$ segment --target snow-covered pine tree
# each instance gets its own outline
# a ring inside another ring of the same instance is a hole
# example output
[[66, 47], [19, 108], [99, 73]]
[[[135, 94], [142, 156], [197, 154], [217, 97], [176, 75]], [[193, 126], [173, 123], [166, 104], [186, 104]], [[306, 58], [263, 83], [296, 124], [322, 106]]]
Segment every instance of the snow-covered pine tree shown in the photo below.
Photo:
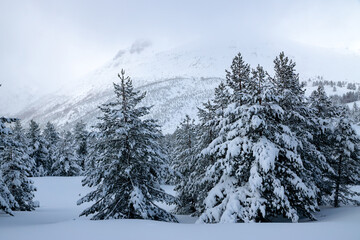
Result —
[[[305, 96], [304, 83], [300, 83], [299, 76], [295, 69], [296, 63], [290, 59], [282, 51], [279, 56], [274, 59], [274, 68], [275, 76], [271, 80], [275, 86], [276, 94], [281, 97], [279, 103], [280, 107], [287, 113], [286, 117], [283, 121], [283, 124], [287, 125], [300, 141], [301, 142], [297, 150], [301, 157], [304, 168], [303, 171], [309, 182], [315, 182], [316, 186], [321, 185], [323, 180], [322, 175], [323, 171], [329, 171], [329, 166], [323, 153], [317, 148], [316, 141], [316, 135], [318, 135], [319, 128], [317, 119], [314, 115], [313, 110], [309, 107]], [[321, 199], [321, 192], [316, 189], [317, 199]]]
[[333, 134], [334, 130], [334, 125], [333, 123], [340, 115], [339, 107], [335, 106], [332, 102], [327, 96], [323, 86], [321, 84], [317, 90], [313, 91], [309, 99], [309, 106], [312, 110], [313, 114], [314, 127], [312, 128], [313, 142], [318, 150], [322, 153], [325, 158], [326, 162], [322, 162], [321, 165], [314, 167], [312, 171], [313, 177], [319, 189], [318, 203], [321, 205], [326, 205], [330, 203], [333, 190], [332, 183], [328, 175], [334, 175], [334, 169], [330, 165], [330, 159], [332, 155], [333, 143], [330, 139]]
[[191, 119], [187, 114], [179, 125], [174, 133], [175, 137], [175, 141], [173, 153], [174, 157], [172, 164], [172, 168], [176, 171], [176, 181], [177, 183], [181, 182], [184, 176], [188, 176], [189, 168], [188, 164], [191, 164], [192, 160], [191, 159], [194, 155], [194, 146], [196, 142], [196, 127], [194, 119]]
[[243, 89], [246, 88], [246, 85], [250, 75], [250, 66], [244, 62], [241, 53], [238, 53], [234, 58], [230, 67], [230, 71], [226, 70], [226, 80], [227, 86], [228, 86], [233, 90], [233, 94], [229, 96], [231, 96], [231, 102], [238, 101], [241, 105], [242, 101], [242, 97]]
[[35, 209], [35, 205], [33, 201], [35, 188], [33, 185], [33, 183], [27, 176], [30, 170], [28, 163], [29, 161], [29, 157], [26, 152], [27, 148], [21, 141], [23, 140], [20, 132], [14, 131], [13, 135], [4, 137], [8, 139], [6, 139], [4, 149], [1, 155], [1, 164], [0, 166], [4, 183], [6, 184], [16, 203], [11, 208], [12, 210], [17, 211], [30, 211]]
[[172, 163], [172, 167], [175, 172], [176, 182], [175, 190], [178, 194], [179, 202], [175, 210], [176, 213], [181, 214], [189, 214], [195, 212], [195, 207], [196, 197], [193, 192], [189, 182], [190, 175], [194, 170], [194, 166], [196, 151], [195, 153], [196, 137], [196, 126], [193, 118], [192, 120], [187, 114], [180, 124], [175, 132], [174, 157]]
[[[206, 193], [210, 190], [212, 186], [207, 182], [203, 181], [204, 175], [206, 171], [206, 167], [214, 163], [215, 158], [211, 155], [207, 155], [201, 154], [201, 151], [209, 145], [217, 136], [216, 125], [219, 120], [219, 116], [222, 116], [223, 110], [225, 109], [224, 102], [220, 102], [214, 103], [214, 100], [203, 103], [203, 108], [198, 108], [198, 112], [199, 124], [197, 125], [195, 150], [194, 153], [196, 153], [192, 165], [192, 172], [190, 173], [189, 180], [187, 181], [183, 192], [189, 192], [194, 197], [195, 201], [195, 206], [196, 212], [192, 215], [199, 215], [203, 210], [203, 202], [206, 196]], [[215, 99], [219, 101], [216, 90], [220, 89], [216, 87], [215, 94]], [[219, 87], [224, 86], [222, 83]]]
[[336, 172], [329, 177], [333, 182], [334, 198], [333, 203], [335, 207], [339, 207], [341, 203], [345, 204], [350, 203], [360, 204], [359, 201], [354, 200], [353, 196], [359, 196], [359, 193], [351, 190], [350, 186], [360, 184], [360, 157], [359, 146], [360, 140], [351, 125], [350, 121], [347, 119], [342, 117], [336, 123], [334, 132], [329, 140], [333, 142], [331, 151], [332, 155], [330, 159], [330, 164]]
[[88, 153], [84, 163], [84, 169], [83, 174], [88, 175], [87, 173], [90, 171], [91, 173], [96, 166], [96, 158], [93, 156], [96, 156], [97, 153], [96, 152], [95, 146], [99, 140], [99, 135], [97, 131], [91, 130], [88, 135], [87, 140], [87, 149]]
[[29, 154], [30, 158], [32, 158], [35, 163], [35, 164], [32, 169], [32, 174], [31, 176], [39, 177], [40, 176], [44, 176], [48, 174], [46, 170], [48, 165], [47, 160], [48, 162], [48, 156], [47, 158], [48, 153], [46, 147], [45, 141], [42, 135], [41, 136], [41, 131], [39, 125], [33, 120], [31, 120], [29, 126], [28, 132], [27, 133], [27, 137], [29, 141], [30, 146], [30, 150]]
[[56, 152], [56, 159], [53, 165], [52, 166], [52, 172], [54, 176], [78, 176], [81, 172], [81, 168], [78, 163], [79, 162], [76, 154], [73, 140], [71, 132], [68, 131], [64, 133], [60, 140], [60, 143], [58, 144], [58, 148]]
[[321, 123], [321, 128], [323, 128], [324, 123], [326, 125], [330, 124], [327, 122], [332, 119], [332, 118], [336, 118], [339, 117], [339, 110], [331, 101], [329, 97], [327, 97], [324, 87], [321, 84], [316, 90], [312, 92], [309, 101], [310, 106], [313, 110], [315, 115], [323, 120], [328, 120], [328, 121], [323, 123], [322, 125]]
[[316, 208], [316, 186], [303, 174], [304, 170], [301, 157], [298, 151], [301, 142], [289, 126], [285, 125], [288, 113], [278, 104], [285, 100], [283, 95], [278, 95], [273, 83], [267, 79], [264, 71], [261, 67], [257, 67], [249, 78], [243, 82], [247, 83], [241, 88], [241, 93], [237, 93], [241, 100], [230, 104], [225, 111], [224, 117], [221, 121], [219, 135], [202, 153], [216, 156], [215, 164], [208, 166], [204, 179], [214, 186], [209, 192], [205, 200], [205, 210], [198, 220], [200, 222], [214, 222], [263, 221], [268, 220], [272, 217], [284, 216], [296, 222], [300, 216], [312, 217], [312, 213]]
[[116, 218], [147, 219], [177, 222], [176, 218], [159, 207], [155, 202], [175, 203], [176, 199], [162, 190], [159, 184], [165, 161], [162, 148], [159, 144], [159, 140], [162, 136], [159, 127], [153, 119], [143, 119], [150, 112], [150, 107], [139, 107], [138, 105], [146, 95], [133, 90], [131, 78], [125, 76], [124, 70], [118, 75], [121, 84], [114, 84], [115, 100], [109, 103], [103, 104], [100, 108], [102, 115], [99, 119], [100, 121], [96, 126], [99, 135], [98, 140], [94, 147], [95, 151], [92, 157], [95, 163], [95, 169], [89, 169], [82, 184], [97, 188], [79, 200], [78, 205], [87, 202], [95, 202], [92, 206], [82, 212], [80, 216], [93, 214], [93, 220]]
[[24, 163], [26, 170], [26, 176], [31, 176], [32, 174], [32, 169], [35, 164], [34, 160], [29, 156], [30, 149], [29, 148], [29, 142], [25, 134], [25, 131], [21, 124], [21, 122], [20, 120], [16, 120], [14, 127], [12, 129], [14, 142], [15, 140], [19, 146], [20, 149], [22, 149], [23, 154], [25, 158], [25, 162]]
[[207, 192], [211, 189], [212, 185], [207, 181], [203, 181], [206, 167], [212, 164], [215, 158], [210, 155], [201, 154], [201, 151], [209, 145], [218, 135], [218, 125], [229, 102], [230, 97], [229, 92], [224, 83], [220, 83], [218, 87], [215, 90], [214, 99], [203, 104], [203, 108], [198, 108], [198, 116], [200, 123], [194, 127], [194, 132], [196, 137], [194, 139], [196, 140], [192, 151], [193, 157], [188, 159], [193, 161], [188, 164], [190, 173], [187, 180], [177, 186], [177, 191], [181, 199], [183, 199], [183, 205], [182, 209], [178, 208], [177, 210], [183, 210], [182, 213], [187, 212], [187, 213], [192, 212], [192, 215], [198, 215], [203, 211], [204, 207], [203, 202], [206, 196]]
[[4, 211], [5, 213], [10, 215], [13, 216], [12, 208], [17, 206], [14, 196], [12, 195], [7, 186], [3, 180], [2, 173], [1, 169], [0, 171], [0, 210]]
[[48, 153], [47, 155], [48, 159], [47, 159], [45, 168], [47, 173], [47, 175], [53, 175], [52, 168], [52, 167], [56, 160], [56, 153], [58, 148], [58, 144], [60, 139], [59, 133], [57, 131], [55, 127], [55, 125], [50, 122], [47, 122], [45, 129], [43, 131], [43, 136], [45, 140], [45, 145]]
[[[225, 199], [221, 197], [227, 198], [226, 193], [222, 196], [210, 196], [215, 189], [219, 188], [219, 183], [224, 180], [221, 180], [224, 166], [219, 161], [233, 162], [233, 160], [227, 159], [227, 146], [227, 134], [230, 129], [229, 126], [238, 120], [238, 114], [234, 114], [230, 111], [228, 111], [229, 105], [234, 106], [241, 106], [245, 100], [244, 90], [245, 90], [249, 81], [250, 72], [250, 68], [248, 64], [245, 64], [240, 53], [233, 59], [230, 72], [226, 70], [226, 85], [222, 84], [215, 90], [215, 97], [214, 102], [217, 106], [217, 118], [214, 118], [210, 124], [214, 130], [216, 138], [202, 150], [200, 155], [204, 158], [212, 158], [214, 162], [208, 162], [207, 167], [205, 164], [206, 171], [197, 184], [204, 184], [206, 186], [198, 198], [197, 208], [199, 212], [203, 212], [198, 222], [219, 222], [224, 209], [212, 209], [217, 205], [222, 204]], [[214, 218], [210, 216], [206, 217], [210, 212], [218, 216]], [[211, 205], [208, 200], [214, 197]], [[226, 190], [225, 187], [219, 191]]]
[[197, 138], [197, 142], [196, 147], [200, 150], [204, 149], [206, 147], [214, 140], [217, 135], [216, 129], [215, 128], [219, 112], [217, 112], [219, 106], [218, 106], [211, 101], [209, 100], [208, 102], [204, 103], [202, 108], [198, 108], [198, 116], [200, 123], [198, 127], [198, 132], [200, 133]]
[[[215, 89], [215, 93], [213, 103], [216, 114], [214, 118], [207, 123], [211, 128], [215, 137], [211, 143], [206, 146], [206, 143], [199, 143], [205, 145], [205, 149], [198, 150], [201, 154], [200, 158], [215, 159], [224, 158], [226, 154], [222, 147], [216, 147], [220, 146], [227, 141], [226, 136], [228, 130], [228, 126], [238, 120], [238, 115], [228, 110], [229, 105], [235, 105], [240, 106], [246, 99], [245, 93], [250, 77], [250, 66], [244, 62], [241, 53], [238, 53], [234, 58], [230, 67], [230, 71], [226, 70], [226, 86], [223, 82]], [[196, 205], [203, 206], [203, 200], [210, 188], [214, 187], [216, 180], [205, 177], [200, 181], [205, 184], [207, 189], [203, 188], [202, 194], [198, 195], [199, 201]], [[212, 151], [208, 151], [208, 147], [212, 148]], [[209, 162], [208, 167], [212, 166], [211, 162]], [[199, 208], [201, 209], [205, 207], [204, 206]]]
[[73, 133], [75, 141], [75, 145], [77, 156], [79, 160], [79, 163], [83, 171], [84, 169], [85, 171], [85, 160], [88, 154], [88, 137], [89, 133], [86, 129], [86, 124], [82, 121], [78, 122], [77, 122], [74, 128]]
[[359, 124], [360, 122], [360, 109], [356, 102], [354, 102], [353, 107], [351, 111], [352, 118], [356, 124]]
[[[213, 104], [216, 112], [217, 118], [223, 117], [224, 113], [224, 111], [227, 107], [229, 103], [230, 97], [229, 91], [226, 86], [223, 82], [221, 82], [218, 87], [215, 88], [214, 95]], [[213, 125], [217, 125], [215, 124], [213, 123]]]
[[175, 157], [173, 153], [173, 149], [175, 149], [175, 139], [176, 137], [174, 133], [172, 134], [168, 134], [164, 135], [164, 137], [160, 139], [159, 144], [161, 145], [165, 155], [166, 163], [167, 170], [165, 171], [164, 172], [163, 180], [162, 181], [163, 184], [174, 185], [176, 184], [176, 176], [175, 172], [171, 166], [172, 161], [173, 163], [173, 158]]
[[16, 118], [12, 118], [0, 117], [0, 132], [1, 136], [5, 136], [11, 134], [12, 132], [10, 128], [5, 124], [7, 124], [11, 123], [16, 122], [17, 119]]
[[[2, 168], [1, 169], [2, 163], [2, 159], [0, 159], [0, 210], [4, 211], [5, 213], [10, 215], [13, 216], [12, 208], [17, 206], [17, 204], [14, 197], [9, 190], [3, 179]], [[16, 119], [3, 117], [0, 117], [0, 151], [1, 155], [3, 153], [6, 142], [7, 139], [5, 137], [10, 134], [11, 134], [11, 130], [6, 124], [16, 121]]]

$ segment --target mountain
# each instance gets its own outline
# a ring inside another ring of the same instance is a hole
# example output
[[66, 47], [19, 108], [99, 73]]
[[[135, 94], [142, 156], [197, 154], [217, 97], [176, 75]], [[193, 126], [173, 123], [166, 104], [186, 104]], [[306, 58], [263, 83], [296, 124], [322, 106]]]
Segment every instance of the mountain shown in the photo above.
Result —
[[151, 117], [158, 119], [165, 133], [173, 132], [180, 121], [187, 114], [196, 118], [197, 108], [213, 96], [213, 90], [224, 78], [225, 74], [224, 70], [230, 66], [232, 59], [238, 52], [242, 53], [244, 60], [254, 67], [259, 63], [272, 74], [273, 59], [283, 50], [288, 55], [296, 61], [301, 80], [306, 80], [315, 76], [320, 75], [327, 79], [336, 81], [341, 80], [356, 82], [360, 79], [359, 56], [351, 53], [339, 53], [334, 50], [316, 48], [294, 44], [272, 44], [255, 41], [248, 43], [241, 42], [208, 44], [204, 43], [193, 43], [170, 49], [163, 49], [148, 41], [136, 41], [131, 47], [118, 51], [114, 58], [102, 67], [79, 80], [76, 84], [60, 91], [56, 94], [41, 97], [13, 115], [22, 119], [26, 125], [30, 119], [38, 120], [42, 126], [49, 120], [60, 127], [72, 127], [77, 121], [83, 120], [92, 126], [96, 121], [99, 111], [97, 107], [113, 98], [112, 82], [117, 82], [117, 75], [121, 69], [125, 69], [127, 75], [132, 76], [134, 87], [139, 90], [148, 92], [143, 105], [153, 105]]

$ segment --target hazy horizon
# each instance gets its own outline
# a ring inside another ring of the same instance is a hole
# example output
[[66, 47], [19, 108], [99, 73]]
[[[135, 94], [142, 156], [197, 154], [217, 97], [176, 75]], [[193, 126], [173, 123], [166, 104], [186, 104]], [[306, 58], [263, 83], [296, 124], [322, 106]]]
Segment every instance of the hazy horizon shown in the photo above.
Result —
[[[100, 1], [1, 1], [0, 3], [0, 30], [4, 36], [0, 39], [0, 60], [1, 68], [0, 75], [2, 86], [0, 90], [4, 103], [19, 90], [18, 95], [28, 95], [31, 101], [31, 94], [41, 96], [55, 92], [60, 88], [73, 85], [85, 75], [99, 68], [109, 61], [122, 49], [130, 49], [134, 42], [148, 42], [158, 49], [168, 49], [193, 43], [224, 44], [239, 40], [244, 48], [265, 48], [264, 44], [270, 46], [277, 45], [301, 46], [347, 55], [360, 57], [360, 29], [357, 25], [360, 21], [360, 0], [340, 1], [264, 1], [188, 1]], [[302, 56], [311, 64], [312, 60], [311, 56]]]

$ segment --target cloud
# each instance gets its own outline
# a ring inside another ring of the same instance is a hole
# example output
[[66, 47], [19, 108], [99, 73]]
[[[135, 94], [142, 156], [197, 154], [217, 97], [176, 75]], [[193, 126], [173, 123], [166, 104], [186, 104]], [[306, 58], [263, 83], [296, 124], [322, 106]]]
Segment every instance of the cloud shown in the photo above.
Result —
[[136, 53], [138, 54], [145, 50], [147, 48], [151, 46], [153, 44], [148, 40], [138, 40], [136, 41], [132, 44], [132, 45], [130, 49], [130, 52], [131, 54]]
[[125, 50], [119, 50], [117, 54], [114, 56], [113, 60], [115, 60], [122, 57], [126, 52]]
[[[340, 1], [316, 0], [292, 1], [282, 0], [258, 0], [254, 1], [230, 0], [226, 1], [190, 0], [177, 1], [173, 0], [159, 0], [155, 2], [146, 0], [106, 0], [102, 1], [88, 0], [64, 0], [60, 1], [34, 0], [0, 1], [0, 30], [2, 34], [0, 40], [0, 77], [4, 91], [11, 86], [15, 91], [19, 86], [29, 89], [38, 89], [37, 93], [45, 94], [57, 90], [63, 85], [71, 85], [80, 77], [104, 64], [113, 57], [118, 58], [124, 54], [124, 50], [133, 54], [139, 54], [151, 46], [169, 48], [196, 40], [204, 44], [224, 41], [219, 44], [229, 44], [230, 40], [240, 41], [243, 46], [251, 45], [262, 47], [267, 43], [293, 41], [318, 47], [334, 47], [359, 52], [360, 29], [357, 25], [360, 21], [360, 7], [359, 0]], [[138, 40], [134, 42], [135, 39], [151, 39], [149, 40]]]

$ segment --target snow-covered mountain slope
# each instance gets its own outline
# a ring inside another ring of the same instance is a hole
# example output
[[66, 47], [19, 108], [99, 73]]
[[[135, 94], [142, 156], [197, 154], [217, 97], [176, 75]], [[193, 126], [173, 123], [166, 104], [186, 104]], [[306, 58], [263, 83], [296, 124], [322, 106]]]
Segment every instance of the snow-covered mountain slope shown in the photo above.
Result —
[[[177, 125], [181, 119], [187, 113], [193, 116], [196, 115], [197, 107], [203, 102], [212, 97], [213, 90], [220, 82], [220, 78], [204, 78], [200, 79], [190, 78], [179, 78], [166, 79], [137, 87], [138, 90], [147, 92], [147, 96], [142, 103], [147, 106], [153, 106], [150, 116], [159, 120], [159, 124], [163, 126], [164, 132], [170, 132], [175, 130]], [[43, 104], [44, 100], [41, 100], [32, 107], [19, 114], [20, 118], [25, 120], [25, 123], [32, 118], [39, 121], [43, 124], [50, 121], [59, 126], [72, 127], [78, 121], [83, 120], [93, 126], [101, 111], [96, 107], [110, 100], [114, 97], [112, 86], [110, 84], [108, 88], [97, 91], [91, 91], [86, 94], [78, 95], [74, 97], [62, 96], [55, 97], [47, 99], [47, 104]]]
[[117, 74], [123, 67], [128, 75], [132, 77], [134, 86], [139, 90], [148, 92], [143, 105], [154, 105], [150, 116], [158, 119], [165, 133], [172, 132], [183, 117], [188, 114], [192, 117], [196, 117], [197, 107], [212, 97], [214, 89], [225, 76], [224, 70], [230, 66], [232, 59], [238, 52], [242, 53], [244, 60], [254, 67], [258, 64], [264, 65], [265, 69], [272, 73], [273, 60], [281, 50], [285, 50], [287, 54], [297, 62], [297, 68], [303, 80], [320, 74], [327, 79], [335, 80], [348, 80], [355, 81], [360, 78], [360, 69], [354, 66], [359, 62], [359, 56], [343, 53], [339, 54], [333, 51], [295, 45], [284, 44], [270, 45], [266, 43], [255, 42], [248, 44], [237, 42], [224, 44], [220, 43], [214, 44], [194, 43], [171, 49], [162, 49], [146, 41], [137, 41], [129, 48], [118, 52], [113, 59], [93, 73], [89, 74], [72, 86], [62, 90], [57, 95], [45, 96], [32, 103], [19, 112], [13, 115], [23, 119], [25, 125], [31, 118], [43, 125], [49, 120], [59, 126], [73, 126], [76, 121], [83, 120], [90, 124], [94, 124], [99, 113], [97, 106], [113, 98], [112, 83], [117, 81]]

